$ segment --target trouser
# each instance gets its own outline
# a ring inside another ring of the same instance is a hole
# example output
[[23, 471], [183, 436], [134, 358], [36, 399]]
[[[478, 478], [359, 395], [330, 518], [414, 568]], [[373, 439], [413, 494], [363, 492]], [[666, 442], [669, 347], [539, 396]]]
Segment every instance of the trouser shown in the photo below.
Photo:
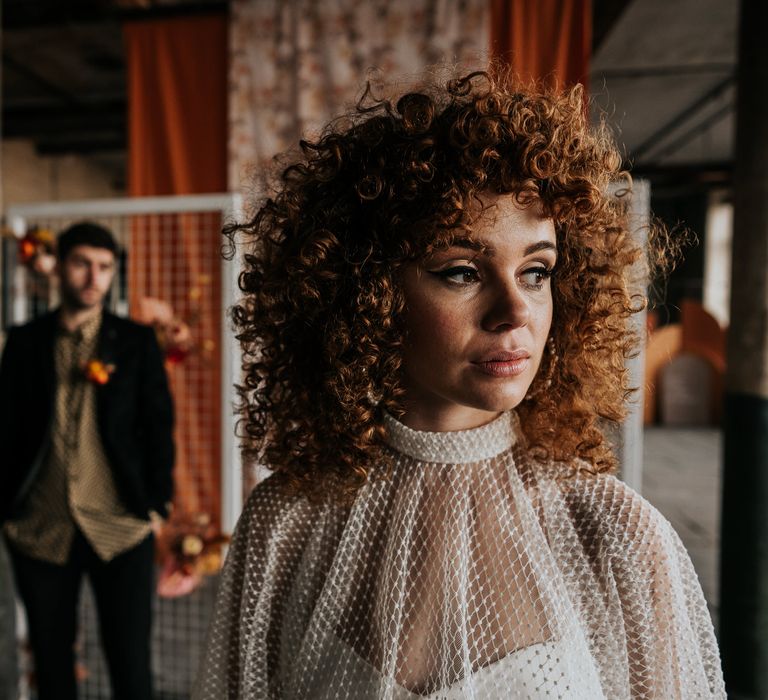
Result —
[[68, 561], [60, 566], [29, 557], [20, 552], [9, 541], [8, 548], [12, 560], [17, 591], [26, 609], [30, 642], [34, 659], [39, 700], [75, 700], [77, 696], [74, 647], [77, 630], [77, 611], [82, 575], [88, 575], [95, 598], [101, 641], [109, 671], [114, 700], [151, 700], [150, 639], [153, 580], [153, 535], [149, 536], [138, 545], [107, 562], [102, 561], [81, 533], [77, 531]]
[[0, 698], [13, 699], [17, 698], [18, 676], [18, 662], [16, 650], [17, 645], [15, 624], [16, 616], [16, 604], [10, 570], [10, 563], [4, 543], [0, 537]]

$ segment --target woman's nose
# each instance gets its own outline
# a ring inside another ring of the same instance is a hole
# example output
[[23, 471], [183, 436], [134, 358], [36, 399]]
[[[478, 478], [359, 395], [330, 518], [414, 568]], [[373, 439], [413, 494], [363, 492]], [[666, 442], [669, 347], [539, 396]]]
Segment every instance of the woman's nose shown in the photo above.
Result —
[[527, 301], [514, 280], [499, 285], [493, 289], [492, 294], [489, 299], [489, 305], [483, 319], [483, 330], [494, 331], [502, 330], [506, 327], [514, 328], [526, 326], [530, 317], [530, 309]]

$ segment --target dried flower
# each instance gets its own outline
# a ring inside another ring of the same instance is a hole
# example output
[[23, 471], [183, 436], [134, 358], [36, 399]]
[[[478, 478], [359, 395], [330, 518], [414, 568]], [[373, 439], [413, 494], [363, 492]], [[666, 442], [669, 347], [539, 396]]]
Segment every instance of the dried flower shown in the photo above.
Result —
[[196, 535], [187, 535], [183, 537], [181, 544], [181, 550], [183, 555], [189, 557], [195, 557], [203, 551], [204, 545], [202, 538]]
[[222, 546], [229, 541], [229, 537], [220, 532], [208, 513], [188, 513], [174, 512], [170, 519], [162, 526], [157, 541], [158, 553], [162, 564], [157, 586], [158, 594], [163, 597], [176, 597], [189, 594], [199, 586], [205, 576], [211, 575], [220, 570], [222, 562]]
[[33, 227], [18, 241], [18, 256], [21, 263], [38, 274], [47, 275], [52, 273], [55, 265], [54, 248], [54, 237], [52, 231]]

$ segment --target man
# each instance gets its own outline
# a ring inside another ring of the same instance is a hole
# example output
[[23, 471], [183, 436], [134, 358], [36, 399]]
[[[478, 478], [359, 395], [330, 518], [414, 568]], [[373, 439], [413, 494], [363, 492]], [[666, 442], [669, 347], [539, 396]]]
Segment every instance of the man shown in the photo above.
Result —
[[58, 238], [57, 266], [62, 302], [57, 310], [9, 332], [0, 364], [0, 443], [3, 453], [0, 469], [0, 517], [13, 566], [16, 588], [26, 608], [40, 700], [76, 698], [74, 649], [79, 588], [83, 574], [87, 574], [94, 590], [102, 640], [115, 699], [148, 700], [151, 696], [150, 637], [153, 572], [152, 517], [165, 517], [172, 490], [172, 404], [160, 350], [152, 329], [112, 315], [102, 308], [115, 273], [116, 244], [110, 232], [94, 223], [79, 223], [64, 231]]

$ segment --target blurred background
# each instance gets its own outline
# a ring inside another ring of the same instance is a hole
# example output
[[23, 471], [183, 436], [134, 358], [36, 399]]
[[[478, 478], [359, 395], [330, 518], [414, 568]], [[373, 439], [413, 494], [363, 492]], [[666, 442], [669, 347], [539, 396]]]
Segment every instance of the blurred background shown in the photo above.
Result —
[[[109, 302], [114, 311], [154, 325], [163, 346], [178, 415], [175, 514], [159, 551], [154, 660], [159, 698], [188, 698], [215, 589], [222, 534], [230, 533], [245, 494], [259, 477], [239, 465], [231, 409], [238, 358], [223, 310], [234, 300], [237, 262], [221, 259], [221, 224], [251, 209], [275, 154], [314, 132], [359, 96], [366, 80], [408, 80], [436, 63], [481, 68], [491, 56], [510, 63], [518, 74], [564, 85], [585, 84], [592, 119], [608, 119], [635, 181], [632, 228], [642, 238], [652, 214], [672, 229], [690, 228], [699, 239], [667, 281], [648, 280], [652, 305], [641, 322], [647, 334], [632, 367], [640, 390], [617, 442], [624, 476], [672, 521], [692, 556], [716, 623], [721, 612], [718, 574], [725, 395], [728, 391], [728, 358], [741, 357], [729, 342], [737, 155], [739, 2], [724, 0], [229, 0], [2, 0], [1, 180], [0, 332], [46, 311], [57, 303], [56, 280], [51, 274], [52, 239], [67, 223], [87, 217], [109, 225], [121, 243], [120, 267]], [[0, 635], [0, 697], [34, 696], [34, 684], [24, 642], [24, 622], [13, 606], [9, 578], [0, 571], [0, 621], [16, 618], [13, 634]], [[83, 698], [108, 698], [108, 686], [97, 642], [93, 607], [85, 596], [80, 650]], [[190, 535], [204, 543], [199, 555], [183, 558], [178, 545]], [[748, 261], [765, 278], [765, 256]], [[755, 285], [758, 306], [766, 304], [765, 286]], [[737, 697], [764, 697], [751, 680], [751, 690]], [[731, 387], [737, 395], [750, 380], [742, 378]], [[768, 393], [755, 383], [755, 393], [764, 399]]]

